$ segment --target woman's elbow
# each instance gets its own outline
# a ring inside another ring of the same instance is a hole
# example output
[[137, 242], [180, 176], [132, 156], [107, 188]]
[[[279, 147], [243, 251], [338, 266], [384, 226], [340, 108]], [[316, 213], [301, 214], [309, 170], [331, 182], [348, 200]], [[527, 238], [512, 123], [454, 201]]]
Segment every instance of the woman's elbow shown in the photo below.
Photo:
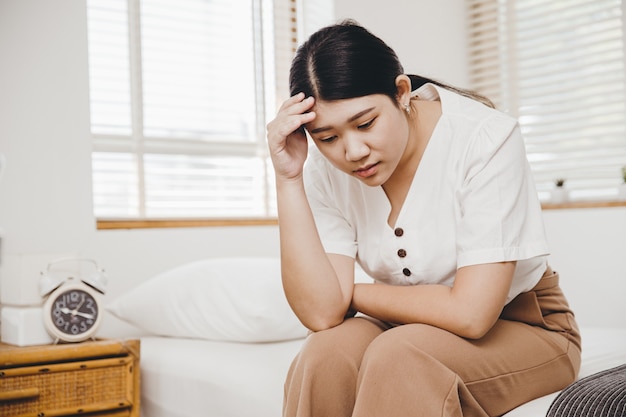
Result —
[[342, 323], [344, 318], [333, 318], [327, 317], [329, 318], [316, 317], [318, 318], [311, 318], [307, 320], [301, 320], [304, 326], [313, 332], [317, 332], [330, 329]]
[[355, 311], [351, 310], [349, 302], [345, 300], [343, 301], [337, 301], [333, 303], [326, 303], [319, 305], [312, 305], [312, 303], [300, 305], [300, 309], [293, 309], [301, 323], [310, 330], [315, 332], [329, 329], [337, 326], [343, 322], [347, 317], [354, 316]]
[[463, 320], [459, 327], [457, 334], [462, 337], [469, 339], [474, 339], [474, 340], [483, 338], [493, 327], [496, 320], [494, 320], [490, 317], [483, 317], [473, 316], [467, 315]]
[[485, 336], [488, 332], [488, 330], [486, 330], [482, 327], [476, 326], [469, 326], [459, 331], [459, 336], [463, 337], [467, 339], [471, 339], [475, 340], [480, 339]]
[[347, 315], [335, 310], [334, 312], [327, 312], [324, 314], [319, 313], [311, 314], [304, 314], [298, 317], [301, 322], [305, 327], [314, 332], [325, 330], [335, 327], [343, 322], [346, 316]]

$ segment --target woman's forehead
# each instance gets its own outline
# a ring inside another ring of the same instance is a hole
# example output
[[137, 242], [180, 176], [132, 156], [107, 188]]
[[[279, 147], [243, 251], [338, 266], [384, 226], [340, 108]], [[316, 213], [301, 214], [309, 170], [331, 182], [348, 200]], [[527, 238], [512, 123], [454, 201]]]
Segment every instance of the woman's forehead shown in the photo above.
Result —
[[316, 119], [306, 126], [310, 129], [317, 129], [323, 126], [333, 126], [351, 122], [360, 117], [371, 112], [382, 108], [392, 103], [386, 95], [379, 94], [353, 98], [328, 101], [322, 100], [316, 101], [311, 110], [316, 113]]

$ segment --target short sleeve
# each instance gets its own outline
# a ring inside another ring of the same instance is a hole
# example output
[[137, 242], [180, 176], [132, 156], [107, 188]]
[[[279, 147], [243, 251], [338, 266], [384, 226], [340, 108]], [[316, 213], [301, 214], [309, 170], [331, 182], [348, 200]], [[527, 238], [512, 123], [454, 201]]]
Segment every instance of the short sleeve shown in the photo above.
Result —
[[477, 264], [528, 259], [548, 253], [541, 210], [525, 151], [525, 147], [519, 126], [515, 120], [503, 114], [495, 113], [482, 123], [473, 136], [460, 163], [457, 193], [457, 267]]
[[341, 207], [341, 194], [336, 188], [340, 183], [333, 183], [328, 176], [331, 169], [320, 169], [319, 164], [325, 164], [322, 160], [314, 154], [307, 162], [305, 167], [304, 180], [306, 195], [313, 214], [316, 226], [322, 243], [326, 252], [344, 255], [355, 258], [357, 251], [356, 232]]

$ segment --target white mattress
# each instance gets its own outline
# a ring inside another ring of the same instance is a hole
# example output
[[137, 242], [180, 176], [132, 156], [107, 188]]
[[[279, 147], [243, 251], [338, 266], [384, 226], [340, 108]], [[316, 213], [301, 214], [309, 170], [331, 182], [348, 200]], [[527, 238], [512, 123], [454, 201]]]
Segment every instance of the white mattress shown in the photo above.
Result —
[[[290, 364], [302, 344], [302, 340], [277, 343], [253, 344], [230, 343], [158, 337], [143, 337], [141, 341], [142, 417], [276, 417], [281, 416], [284, 379]], [[583, 361], [580, 377], [626, 363], [626, 329], [591, 328], [583, 330]], [[537, 417], [544, 416], [557, 393], [533, 401], [507, 413], [505, 417]]]
[[255, 344], [231, 343], [160, 337], [142, 337], [141, 342], [141, 417], [277, 417], [281, 416], [284, 379], [292, 360], [300, 349], [303, 339], [288, 342]]

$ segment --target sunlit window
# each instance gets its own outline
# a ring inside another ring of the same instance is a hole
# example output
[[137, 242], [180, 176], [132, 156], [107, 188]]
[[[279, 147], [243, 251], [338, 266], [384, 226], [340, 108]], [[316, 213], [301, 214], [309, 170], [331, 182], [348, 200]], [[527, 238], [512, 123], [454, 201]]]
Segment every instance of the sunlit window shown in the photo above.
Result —
[[[293, 0], [88, 0], [88, 18], [91, 112], [91, 129], [93, 141], [93, 190], [95, 216], [100, 219], [262, 218], [276, 216], [272, 170], [267, 155], [264, 128], [281, 101], [287, 98], [288, 67], [298, 42], [296, 17], [302, 15]], [[321, 2], [326, 5], [310, 21], [329, 21], [332, 14], [332, 2]]]
[[510, 113], [519, 119], [525, 139], [529, 158], [541, 199], [548, 200], [557, 180], [563, 179], [571, 200], [610, 200], [615, 198], [622, 178], [621, 167], [626, 165], [626, 99], [624, 56], [624, 19], [621, 0], [469, 0], [468, 5], [470, 36], [470, 70], [473, 87], [491, 97], [501, 109]]

